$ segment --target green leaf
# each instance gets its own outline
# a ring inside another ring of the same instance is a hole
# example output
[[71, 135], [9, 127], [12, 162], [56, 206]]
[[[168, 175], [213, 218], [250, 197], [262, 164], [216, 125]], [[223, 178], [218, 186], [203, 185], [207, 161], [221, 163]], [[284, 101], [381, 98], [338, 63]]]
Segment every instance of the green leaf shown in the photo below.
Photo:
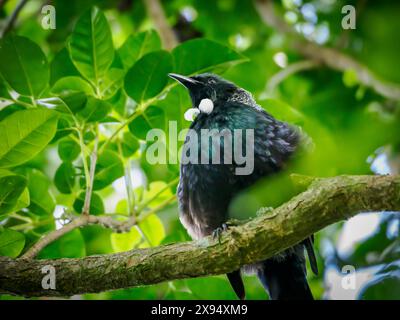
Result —
[[14, 90], [23, 95], [38, 97], [48, 84], [49, 78], [49, 70], [46, 58], [39, 46], [27, 38], [23, 37], [10, 35], [0, 41], [0, 72], [5, 79]]
[[52, 93], [58, 95], [66, 96], [76, 92], [83, 92], [90, 95], [93, 95], [93, 90], [89, 83], [82, 78], [77, 76], [67, 76], [69, 77], [64, 77], [58, 80], [54, 85], [51, 90]]
[[111, 97], [122, 87], [123, 83], [123, 79], [125, 74], [124, 70], [116, 68], [110, 68], [104, 76], [104, 77], [100, 83], [100, 88], [101, 96], [103, 99], [107, 99]]
[[27, 172], [29, 195], [30, 193], [30, 200], [29, 211], [36, 215], [41, 216], [51, 216], [55, 208], [55, 202], [52, 196], [49, 191], [50, 187], [50, 182], [48, 178], [41, 172], [35, 169], [34, 169]]
[[81, 119], [87, 123], [92, 122], [99, 121], [106, 117], [107, 115], [111, 110], [112, 106], [106, 101], [100, 100], [90, 96], [88, 98], [87, 96], [87, 101], [85, 107], [80, 111], [77, 114]]
[[140, 227], [147, 239], [150, 243], [146, 241], [138, 247], [142, 248], [159, 245], [164, 238], [165, 236], [165, 232], [164, 227], [160, 219], [156, 214], [152, 214], [139, 224]]
[[106, 100], [113, 106], [113, 108], [119, 115], [124, 116], [126, 115], [127, 111], [127, 96], [124, 90], [123, 89], [119, 89], [110, 99]]
[[80, 147], [78, 143], [74, 140], [68, 138], [63, 140], [58, 144], [58, 154], [61, 160], [68, 162], [71, 162], [75, 160], [78, 156], [80, 152]]
[[128, 233], [111, 233], [111, 243], [113, 248], [115, 252], [122, 252], [131, 250], [136, 247], [143, 248], [159, 245], [165, 236], [165, 232], [164, 227], [161, 221], [156, 214], [152, 214], [143, 221], [139, 223], [139, 227], [144, 234], [147, 239], [143, 239], [138, 229], [134, 226]]
[[19, 198], [25, 189], [27, 184], [27, 180], [23, 176], [17, 175], [10, 171], [2, 169], [0, 169], [0, 216], [7, 213], [12, 212], [17, 203]]
[[139, 149], [140, 145], [139, 141], [129, 132], [124, 132], [122, 140], [122, 153], [124, 157], [128, 157], [131, 156]]
[[0, 141], [0, 167], [11, 167], [19, 165], [31, 159], [48, 145], [55, 134], [57, 123], [57, 113], [46, 109], [31, 109], [16, 112], [0, 122], [0, 137], [3, 137]]
[[90, 225], [92, 226], [87, 226], [81, 229], [80, 230], [85, 241], [86, 251], [86, 255], [102, 254], [113, 253], [113, 249], [112, 249], [110, 236], [112, 232], [110, 229], [106, 229], [101, 226], [97, 225]]
[[[91, 197], [90, 208], [89, 210], [90, 214], [94, 215], [103, 214], [105, 213], [104, 205], [102, 199], [97, 193], [93, 192]], [[84, 203], [85, 196], [86, 194], [85, 192], [81, 192], [74, 202], [73, 205], [74, 210], [78, 213], [81, 213]]]
[[75, 229], [55, 241], [46, 247], [39, 253], [38, 258], [41, 259], [73, 258], [78, 258], [86, 256], [85, 243], [83, 237], [79, 229]]
[[[149, 184], [149, 188], [144, 192], [143, 199], [145, 201], [149, 199], [154, 198], [154, 200], [147, 206], [150, 208], [155, 208], [159, 205], [164, 201], [172, 197], [173, 193], [172, 193], [170, 188], [166, 189], [165, 188], [167, 184], [163, 181], [154, 181]], [[165, 190], [159, 194], [158, 194], [162, 189], [165, 189]], [[156, 199], [154, 197], [157, 195]]]
[[75, 184], [76, 172], [74, 166], [69, 162], [65, 162], [60, 165], [55, 174], [54, 181], [56, 187], [61, 193], [65, 194], [69, 194], [71, 193], [73, 189]]
[[129, 129], [131, 133], [139, 139], [146, 140], [146, 136], [149, 131], [154, 128], [165, 129], [165, 121], [166, 121], [165, 117], [164, 110], [158, 107], [154, 106], [150, 106], [140, 115], [133, 120], [129, 125]]
[[218, 43], [207, 39], [195, 39], [193, 40], [187, 41], [173, 49], [172, 53], [175, 64], [175, 72], [187, 75], [205, 72], [216, 69], [218, 71], [224, 70], [231, 65], [247, 60], [244, 57], [233, 50]]
[[93, 83], [95, 87], [99, 86], [100, 80], [104, 75], [113, 62], [114, 56], [114, 51], [110, 27], [104, 15], [97, 7], [94, 7], [83, 14], [77, 22], [71, 36], [69, 45], [71, 58], [74, 64], [81, 74]]
[[20, 254], [24, 247], [25, 243], [25, 238], [23, 234], [19, 232], [9, 229], [5, 229], [5, 228], [1, 231], [0, 229], [0, 256], [7, 256], [13, 258], [15, 258]]
[[122, 61], [123, 65], [125, 69], [129, 69], [134, 63], [144, 55], [152, 51], [156, 51], [161, 49], [161, 41], [157, 33], [153, 30], [149, 30], [134, 35], [130, 35], [123, 44], [118, 50], [119, 55]]
[[24, 208], [27, 208], [30, 204], [30, 197], [28, 188], [26, 187], [19, 198], [18, 199], [16, 205], [13, 209], [14, 212], [16, 212]]
[[50, 84], [53, 85], [58, 80], [65, 77], [72, 76], [80, 76], [79, 72], [74, 65], [71, 59], [68, 49], [64, 47], [64, 48], [59, 51], [54, 57], [50, 64]]
[[83, 92], [70, 92], [66, 95], [61, 95], [60, 99], [61, 98], [67, 108], [67, 110], [62, 110], [62, 112], [70, 113], [75, 114], [82, 110], [86, 105], [88, 100], [87, 95]]
[[184, 87], [179, 85], [171, 89], [165, 99], [157, 101], [157, 105], [165, 111], [166, 117], [169, 121], [173, 120], [177, 122], [178, 131], [189, 126], [192, 123], [184, 119], [184, 113], [191, 107], [192, 103], [190, 99], [190, 96], [187, 91]]
[[344, 83], [346, 87], [353, 87], [360, 83], [359, 82], [358, 77], [356, 73], [353, 69], [347, 69], [343, 74], [343, 83]]
[[[104, 152], [99, 155], [98, 159], [96, 164], [95, 177], [93, 184], [93, 189], [98, 190], [102, 189], [109, 185], [115, 180], [124, 175], [124, 168], [121, 160], [117, 153], [109, 150], [105, 150]], [[81, 180], [81, 185], [84, 185], [84, 179]]]
[[144, 56], [134, 64], [132, 68], [128, 71], [125, 77], [125, 90], [128, 95], [137, 102], [140, 103], [155, 96], [160, 93], [167, 83], [168, 79], [168, 73], [172, 71], [172, 57], [167, 51], [155, 51]]
[[123, 233], [112, 233], [111, 236], [111, 243], [114, 251], [117, 252], [123, 252], [131, 250], [137, 246], [140, 242], [141, 240], [141, 236], [139, 232], [136, 227], [133, 227], [129, 232]]

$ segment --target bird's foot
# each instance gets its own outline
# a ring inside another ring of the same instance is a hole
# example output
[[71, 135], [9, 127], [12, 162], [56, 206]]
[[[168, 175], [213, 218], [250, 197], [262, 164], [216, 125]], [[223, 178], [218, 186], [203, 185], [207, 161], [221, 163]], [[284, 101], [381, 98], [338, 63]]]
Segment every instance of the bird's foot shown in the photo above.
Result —
[[228, 225], [225, 223], [224, 222], [221, 226], [221, 227], [216, 228], [212, 233], [212, 238], [215, 239], [213, 240], [218, 239], [219, 245], [221, 242], [221, 236], [223, 232], [228, 230]]

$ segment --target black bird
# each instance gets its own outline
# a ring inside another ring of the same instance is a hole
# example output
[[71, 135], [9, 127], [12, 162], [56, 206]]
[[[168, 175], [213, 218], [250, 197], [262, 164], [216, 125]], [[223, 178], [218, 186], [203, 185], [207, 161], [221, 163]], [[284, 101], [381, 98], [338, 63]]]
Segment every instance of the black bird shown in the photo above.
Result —
[[[235, 169], [240, 166], [236, 162], [218, 164], [206, 163], [181, 163], [180, 172], [180, 180], [177, 191], [179, 202], [180, 220], [192, 238], [196, 239], [215, 234], [229, 220], [228, 207], [231, 200], [239, 192], [250, 186], [260, 179], [278, 172], [284, 168], [300, 144], [300, 134], [298, 130], [284, 122], [278, 121], [260, 107], [249, 92], [222, 78], [213, 74], [206, 73], [190, 77], [174, 74], [168, 75], [178, 81], [188, 89], [194, 108], [200, 109], [190, 128], [199, 134], [202, 129], [233, 130], [254, 129], [254, 169], [250, 175], [237, 175]], [[304, 249], [307, 250], [313, 272], [317, 273], [317, 265], [312, 245], [313, 239], [311, 237], [272, 258], [241, 268], [255, 272], [272, 299], [287, 300], [304, 300], [313, 298], [306, 279], [306, 271]], [[240, 270], [226, 274], [235, 292], [240, 299], [244, 299], [245, 292]], [[192, 140], [187, 135], [184, 146], [184, 152], [190, 152]], [[211, 146], [208, 151], [210, 158], [215, 150]], [[204, 152], [199, 145], [198, 153]], [[223, 155], [223, 142], [220, 146]]]

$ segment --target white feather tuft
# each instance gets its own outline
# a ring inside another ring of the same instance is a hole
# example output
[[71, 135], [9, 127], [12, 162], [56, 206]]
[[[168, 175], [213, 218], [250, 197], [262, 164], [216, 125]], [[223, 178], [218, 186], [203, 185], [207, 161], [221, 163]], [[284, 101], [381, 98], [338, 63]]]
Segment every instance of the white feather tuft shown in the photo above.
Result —
[[203, 99], [202, 99], [198, 107], [200, 111], [204, 113], [209, 114], [213, 111], [214, 106], [213, 101], [207, 98]]
[[194, 120], [200, 112], [200, 110], [196, 108], [191, 108], [187, 110], [184, 115], [185, 120], [190, 121], [190, 122], [194, 121]]

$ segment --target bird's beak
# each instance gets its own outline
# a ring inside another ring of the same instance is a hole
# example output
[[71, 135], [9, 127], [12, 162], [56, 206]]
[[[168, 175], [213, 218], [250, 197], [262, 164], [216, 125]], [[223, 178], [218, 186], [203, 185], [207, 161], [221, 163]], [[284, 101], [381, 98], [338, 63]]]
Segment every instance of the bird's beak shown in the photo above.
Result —
[[170, 73], [167, 75], [175, 80], [176, 80], [188, 89], [191, 90], [200, 85], [201, 85], [201, 82], [186, 76], [181, 75], [172, 73]]

